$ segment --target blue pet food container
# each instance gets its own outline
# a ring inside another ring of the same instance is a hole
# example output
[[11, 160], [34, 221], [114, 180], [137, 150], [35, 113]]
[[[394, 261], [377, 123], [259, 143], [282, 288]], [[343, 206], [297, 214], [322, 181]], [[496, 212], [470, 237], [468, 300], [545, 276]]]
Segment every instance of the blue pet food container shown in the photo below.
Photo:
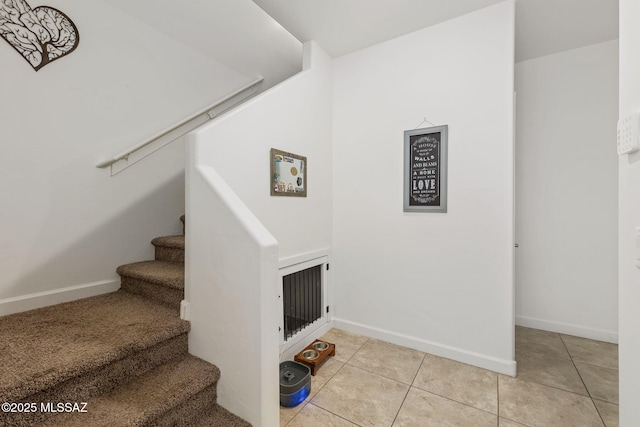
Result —
[[303, 364], [293, 361], [280, 362], [280, 405], [284, 407], [292, 407], [296, 406], [305, 400], [308, 396], [310, 392], [311, 382], [310, 368]]

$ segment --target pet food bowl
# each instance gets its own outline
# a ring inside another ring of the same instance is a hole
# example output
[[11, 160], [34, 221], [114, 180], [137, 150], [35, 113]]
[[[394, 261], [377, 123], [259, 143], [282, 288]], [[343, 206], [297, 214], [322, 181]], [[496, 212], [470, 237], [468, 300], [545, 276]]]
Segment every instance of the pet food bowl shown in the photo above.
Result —
[[302, 355], [303, 358], [309, 360], [314, 360], [318, 358], [319, 354], [319, 352], [315, 350], [311, 349], [310, 349], [303, 352]]
[[323, 341], [318, 341], [313, 344], [313, 348], [318, 351], [324, 351], [328, 349], [329, 348], [329, 344]]

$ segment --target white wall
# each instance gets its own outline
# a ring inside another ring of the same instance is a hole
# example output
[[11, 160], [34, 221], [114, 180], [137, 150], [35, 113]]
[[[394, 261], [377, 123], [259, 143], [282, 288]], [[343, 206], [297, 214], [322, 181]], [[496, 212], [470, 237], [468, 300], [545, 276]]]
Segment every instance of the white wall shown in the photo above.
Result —
[[[635, 237], [634, 228], [640, 226], [640, 153], [635, 153], [619, 157], [619, 327], [620, 345], [619, 350], [620, 376], [620, 426], [625, 427], [636, 426], [640, 417], [640, 387], [640, 327], [640, 311], [637, 306], [640, 299], [640, 271], [635, 265], [640, 254], [640, 244]], [[636, 24], [640, 18], [640, 3], [635, 0], [620, 0], [620, 52], [619, 109], [620, 117], [625, 117], [633, 112], [640, 112], [640, 55], [640, 27]]]
[[[334, 243], [335, 319], [338, 325], [445, 356], [514, 375], [513, 346], [513, 142], [514, 2], [508, 1], [336, 59], [334, 65]], [[415, 128], [424, 119], [449, 126], [448, 213], [403, 213], [403, 131]]]
[[264, 77], [263, 89], [274, 85], [300, 71], [302, 63], [302, 44], [251, 0], [190, 0], [187, 7], [177, 7], [174, 0], [153, 0], [151, 10], [149, 1], [111, 0], [104, 0], [148, 24], [160, 32], [176, 40], [209, 58], [214, 59], [239, 72], [253, 76], [259, 74]]
[[279, 309], [278, 245], [274, 238], [248, 209], [212, 167], [199, 165], [196, 147], [199, 137], [197, 133], [189, 136], [189, 160], [187, 170], [187, 215], [185, 271], [186, 275], [185, 300], [182, 304], [181, 317], [192, 322], [189, 337], [189, 350], [192, 354], [217, 365], [223, 373], [217, 385], [218, 403], [257, 427], [278, 425], [279, 378], [278, 373]]
[[[286, 258], [330, 247], [331, 243], [332, 172], [331, 129], [331, 59], [314, 42], [305, 49], [305, 71], [280, 84], [198, 131], [197, 156], [201, 163], [214, 167], [240, 198], [278, 240], [281, 258]], [[270, 178], [269, 159], [270, 147], [308, 157], [307, 198], [270, 196]]]
[[[280, 287], [277, 257], [305, 259], [305, 254], [326, 251], [331, 242], [332, 145], [331, 140], [331, 59], [313, 41], [305, 45], [305, 71], [282, 83], [198, 130], [188, 135], [188, 168], [187, 243], [185, 304], [191, 308], [192, 329], [189, 345], [194, 354], [219, 366], [223, 373], [219, 386], [220, 403], [257, 427], [278, 425], [278, 324], [283, 314], [278, 314]], [[270, 147], [308, 156], [307, 198], [270, 197]]]
[[516, 126], [516, 241], [519, 245], [516, 254], [516, 324], [612, 342], [617, 342], [618, 306], [617, 278], [618, 164], [615, 145], [618, 104], [618, 41], [611, 41], [534, 59], [516, 64], [517, 119]]
[[244, 75], [184, 45], [102, 1], [57, 0], [50, 4], [66, 13], [77, 25], [80, 35], [79, 47], [68, 56], [49, 64], [36, 73], [7, 42], [0, 41], [0, 62], [2, 66], [0, 85], [4, 100], [0, 105], [0, 177], [2, 181], [0, 188], [0, 267], [3, 277], [0, 287], [0, 314], [12, 311], [20, 298], [37, 293], [53, 293], [62, 288], [77, 286], [108, 290], [120, 283], [114, 269], [120, 264], [151, 258], [153, 253], [149, 240], [157, 235], [181, 232], [179, 217], [184, 211], [184, 147], [176, 142], [112, 179], [108, 170], [95, 169], [96, 163], [127, 149], [217, 100], [254, 79], [255, 75]]

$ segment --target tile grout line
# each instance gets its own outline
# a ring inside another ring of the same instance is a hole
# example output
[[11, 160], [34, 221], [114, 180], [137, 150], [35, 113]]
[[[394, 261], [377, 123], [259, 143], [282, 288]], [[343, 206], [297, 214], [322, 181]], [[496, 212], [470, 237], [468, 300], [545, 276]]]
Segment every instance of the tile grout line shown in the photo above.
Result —
[[[354, 365], [349, 363], [353, 358], [364, 346], [364, 345], [372, 338], [368, 337], [363, 343], [352, 355], [345, 363], [345, 364], [371, 374], [378, 375], [383, 378], [384, 378], [403, 384], [405, 384], [397, 380], [368, 370], [359, 366]], [[413, 384], [409, 384], [409, 387], [397, 412], [392, 422], [392, 426], [395, 421], [410, 390]], [[421, 366], [426, 356], [426, 353], [424, 353], [422, 361], [418, 370], [414, 376], [414, 380], [418, 373]], [[355, 424], [352, 420], [347, 420], [351, 422]]]
[[[314, 397], [328, 384], [330, 380], [334, 378], [337, 373], [341, 371], [349, 362], [355, 355], [358, 351], [360, 351], [365, 344], [369, 341], [369, 340], [368, 336], [367, 338], [363, 343], [347, 360], [343, 362], [337, 359], [333, 355], [335, 361], [341, 362], [344, 364], [321, 386], [315, 394]], [[311, 401], [312, 400], [307, 401], [310, 403]], [[349, 366], [353, 366], [355, 365], [351, 365]]]
[[[496, 413], [491, 412], [487, 410], [476, 407], [467, 403], [456, 400], [447, 396], [442, 395], [435, 392], [431, 390], [427, 390], [420, 387], [414, 385], [415, 381], [420, 370], [419, 368], [410, 387], [411, 388], [415, 388], [419, 390], [433, 395], [454, 403], [462, 405], [472, 409], [496, 416], [496, 420], [499, 421], [499, 409], [500, 408], [496, 407]], [[437, 358], [446, 359], [439, 356], [436, 356], [429, 353], [425, 353], [421, 367], [424, 362], [424, 359], [426, 359], [426, 354]], [[496, 373], [496, 380], [497, 382], [500, 374]], [[465, 365], [472, 366], [461, 362], [458, 362]], [[483, 369], [482, 367], [478, 369]]]
[[497, 417], [499, 416], [495, 413], [491, 412], [484, 409], [478, 408], [469, 404], [455, 400], [446, 396], [441, 395], [433, 392], [422, 389], [418, 387], [413, 387], [419, 390], [420, 390], [449, 401], [455, 403], [462, 405], [469, 408], [489, 414]]
[[405, 402], [418, 374], [426, 358], [426, 353], [424, 353], [418, 369], [417, 369], [413, 379], [409, 385], [409, 386], [401, 404], [398, 409], [391, 424], [392, 427], [394, 424]]
[[561, 388], [560, 387], [547, 384], [539, 382], [532, 380], [520, 380], [526, 383], [529, 383], [549, 388], [568, 393], [587, 398], [591, 399], [593, 398], [589, 395], [585, 395], [569, 390]]
[[607, 426], [597, 406], [594, 401], [594, 399], [582, 376], [582, 375], [577, 367], [573, 358], [561, 334], [557, 333], [566, 351], [569, 356], [573, 366], [582, 382], [594, 407], [603, 425], [603, 426]]
[[[346, 364], [346, 362], [344, 362], [342, 366], [336, 370], [336, 372], [319, 388], [316, 392], [313, 397], [308, 400], [305, 400], [306, 402], [311, 403], [311, 401], [329, 382], [332, 379], [343, 369]], [[319, 365], [318, 369], [320, 367]], [[317, 406], [319, 405], [314, 405]]]
[[[583, 385], [587, 394], [587, 395], [582, 394], [575, 391], [548, 384], [531, 379], [525, 380], [521, 380], [523, 381], [552, 388], [557, 390], [566, 392], [589, 398], [594, 399], [591, 395], [576, 365], [570, 354], [568, 359], [546, 354], [541, 352], [536, 352], [532, 351], [531, 353], [537, 356], [564, 361], [568, 361], [571, 362]], [[579, 361], [576, 362], [598, 368], [606, 369], [615, 370], [615, 369], [608, 368]], [[563, 341], [562, 342], [568, 355], [568, 350], [565, 345]], [[606, 401], [604, 402], [615, 404], [615, 403]], [[595, 399], [598, 400], [603, 400], [601, 399]]]
[[[362, 348], [369, 340], [370, 338], [366, 336], [366, 339], [347, 360], [343, 364], [325, 383], [316, 393], [314, 396], [314, 399], [322, 389], [347, 365], [358, 368], [355, 366], [348, 363]], [[342, 419], [346, 420], [346, 421], [359, 427], [362, 427], [353, 421], [346, 418], [329, 410], [311, 402], [311, 400], [305, 402], [317, 407]], [[299, 413], [290, 420], [291, 422]]]
[[304, 405], [300, 409], [284, 426], [285, 427], [289, 425], [298, 415], [307, 404], [309, 404], [309, 402], [305, 401], [303, 401]]
[[[304, 405], [285, 425], [284, 427], [288, 426], [300, 413], [308, 404], [310, 404], [320, 409], [330, 413], [343, 419], [355, 425], [359, 426], [358, 424], [341, 416], [330, 411], [329, 410], [311, 402], [312, 398], [303, 401]], [[318, 389], [314, 395], [314, 398], [329, 382], [332, 379], [344, 368], [353, 357], [369, 340], [368, 336], [367, 338], [359, 348], [349, 357], [337, 371]], [[342, 362], [338, 359], [333, 359], [339, 362]]]
[[575, 371], [580, 379], [587, 394], [586, 396], [571, 390], [567, 390], [556, 386], [543, 383], [533, 380], [520, 380], [526, 383], [535, 384], [544, 387], [553, 389], [585, 398], [589, 399], [594, 407], [604, 426], [606, 426], [590, 392], [583, 380], [581, 375], [565, 342], [562, 338], [562, 334], [557, 332], [545, 331], [558, 337], [563, 346], [568, 357], [568, 359], [542, 352], [530, 351], [530, 353], [547, 358], [551, 358], [566, 361], [570, 361]]
[[[310, 403], [311, 403], [311, 401], [334, 377], [347, 365], [347, 361], [343, 362], [337, 359], [335, 359], [335, 355], [333, 360], [344, 364], [339, 368], [338, 368], [334, 374], [330, 376], [327, 380], [315, 393], [313, 398], [309, 398], [309, 400], [305, 400], [305, 402]], [[329, 360], [325, 360], [325, 361], [322, 365], [318, 366], [318, 369], [328, 361]], [[313, 406], [317, 406], [322, 409], [326, 409], [316, 405]], [[358, 349], [356, 352], [359, 351]]]
[[[608, 345], [617, 346], [617, 344], [601, 341], [570, 335], [560, 333], [556, 333], [561, 336], [560, 337], [571, 359], [574, 358], [571, 356], [564, 340], [562, 337], [564, 336], [573, 339], [581, 340], [583, 341], [599, 343]], [[577, 360], [578, 363], [600, 368], [612, 370], [619, 371], [619, 368], [613, 368], [609, 366], [605, 366], [602, 364], [598, 365], [598, 364], [586, 362], [587, 361]], [[617, 355], [616, 358], [617, 360]]]
[[[500, 405], [499, 382], [500, 374], [496, 374], [496, 397], [497, 405], [496, 409], [497, 415], [497, 421], [498, 427], [500, 424]], [[517, 371], [516, 373], [516, 378], [517, 376]]]
[[365, 337], [367, 338], [345, 362], [345, 364], [349, 364], [349, 363], [351, 360], [362, 348], [370, 339], [369, 337]]
[[426, 390], [417, 386], [412, 385], [411, 388], [416, 388], [416, 389], [433, 395], [454, 403], [462, 405], [469, 408], [489, 414], [497, 417], [498, 415], [497, 414], [484, 409], [479, 408], [471, 405], [470, 404], [458, 401], [451, 398], [434, 392], [435, 391]]
[[361, 425], [355, 422], [354, 421], [344, 417], [318, 405], [310, 403], [309, 404], [318, 408], [329, 413], [338, 417], [354, 425], [359, 427], [363, 427]]
[[411, 387], [410, 385], [406, 392], [401, 404], [398, 409], [391, 423], [391, 427], [394, 424], [402, 408], [411, 389]]
[[[371, 374], [377, 375], [383, 378], [385, 378], [401, 384], [412, 386], [413, 386], [413, 381], [415, 381], [415, 379], [420, 368], [418, 368], [418, 370], [414, 376], [413, 380], [410, 381], [412, 382], [406, 383], [397, 379], [369, 369], [368, 367], [365, 367], [353, 364], [349, 364], [349, 366], [360, 369]], [[423, 359], [420, 365], [421, 366], [423, 361], [425, 357], [423, 355]], [[345, 365], [347, 364], [345, 361]]]
[[566, 344], [562, 338], [562, 335], [558, 333], [558, 335], [569, 357], [574, 368], [578, 374], [582, 383], [586, 390], [589, 398], [593, 401], [593, 397], [584, 380], [573, 359], [573, 357], [567, 347]]
[[582, 380], [576, 366], [571, 359], [572, 358], [566, 359], [562, 358], [548, 355], [543, 353], [530, 352], [538, 356], [543, 356], [546, 358], [550, 358], [563, 361], [564, 362], [571, 362], [582, 383], [585, 388], [587, 395], [582, 394], [572, 390], [566, 389], [556, 385], [551, 385], [546, 383], [540, 382], [534, 379], [529, 379], [525, 380], [521, 379], [519, 380], [521, 381], [538, 385], [569, 393], [577, 395], [582, 397], [591, 398], [591, 397], [586, 386]]

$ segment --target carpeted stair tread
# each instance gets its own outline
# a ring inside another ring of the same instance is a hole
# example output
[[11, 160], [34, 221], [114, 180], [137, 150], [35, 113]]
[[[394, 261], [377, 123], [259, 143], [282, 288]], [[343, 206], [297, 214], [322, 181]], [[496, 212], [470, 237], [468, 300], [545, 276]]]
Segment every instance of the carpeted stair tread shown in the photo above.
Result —
[[164, 236], [155, 238], [150, 242], [155, 246], [159, 246], [180, 249], [184, 250], [185, 246], [185, 235], [173, 235], [171, 236]]
[[173, 235], [171, 236], [164, 236], [153, 239], [152, 242], [155, 248], [155, 260], [184, 265], [185, 243], [185, 235]]
[[215, 405], [214, 407], [205, 413], [198, 417], [190, 427], [251, 427], [251, 424], [235, 415], [219, 405]]
[[145, 261], [119, 266], [116, 271], [120, 275], [142, 280], [152, 283], [176, 289], [184, 289], [184, 266], [179, 264], [155, 260], [153, 261]]
[[[188, 425], [193, 425], [192, 417], [197, 419], [202, 411], [215, 406], [216, 393], [214, 388], [220, 376], [220, 372], [217, 367], [191, 355], [163, 365], [104, 395], [95, 397], [87, 400], [86, 413], [77, 413], [55, 414], [42, 426], [82, 427], [87, 426], [97, 427], [128, 426], [152, 426], [163, 425], [165, 419], [189, 420]], [[207, 392], [206, 406], [198, 411], [185, 405], [195, 396]]]
[[129, 293], [119, 291], [112, 293], [7, 316], [0, 318], [0, 364], [2, 371], [0, 378], [0, 402], [13, 401], [30, 396], [41, 391], [100, 369], [109, 364], [188, 332], [189, 323], [176, 317], [174, 311]]

